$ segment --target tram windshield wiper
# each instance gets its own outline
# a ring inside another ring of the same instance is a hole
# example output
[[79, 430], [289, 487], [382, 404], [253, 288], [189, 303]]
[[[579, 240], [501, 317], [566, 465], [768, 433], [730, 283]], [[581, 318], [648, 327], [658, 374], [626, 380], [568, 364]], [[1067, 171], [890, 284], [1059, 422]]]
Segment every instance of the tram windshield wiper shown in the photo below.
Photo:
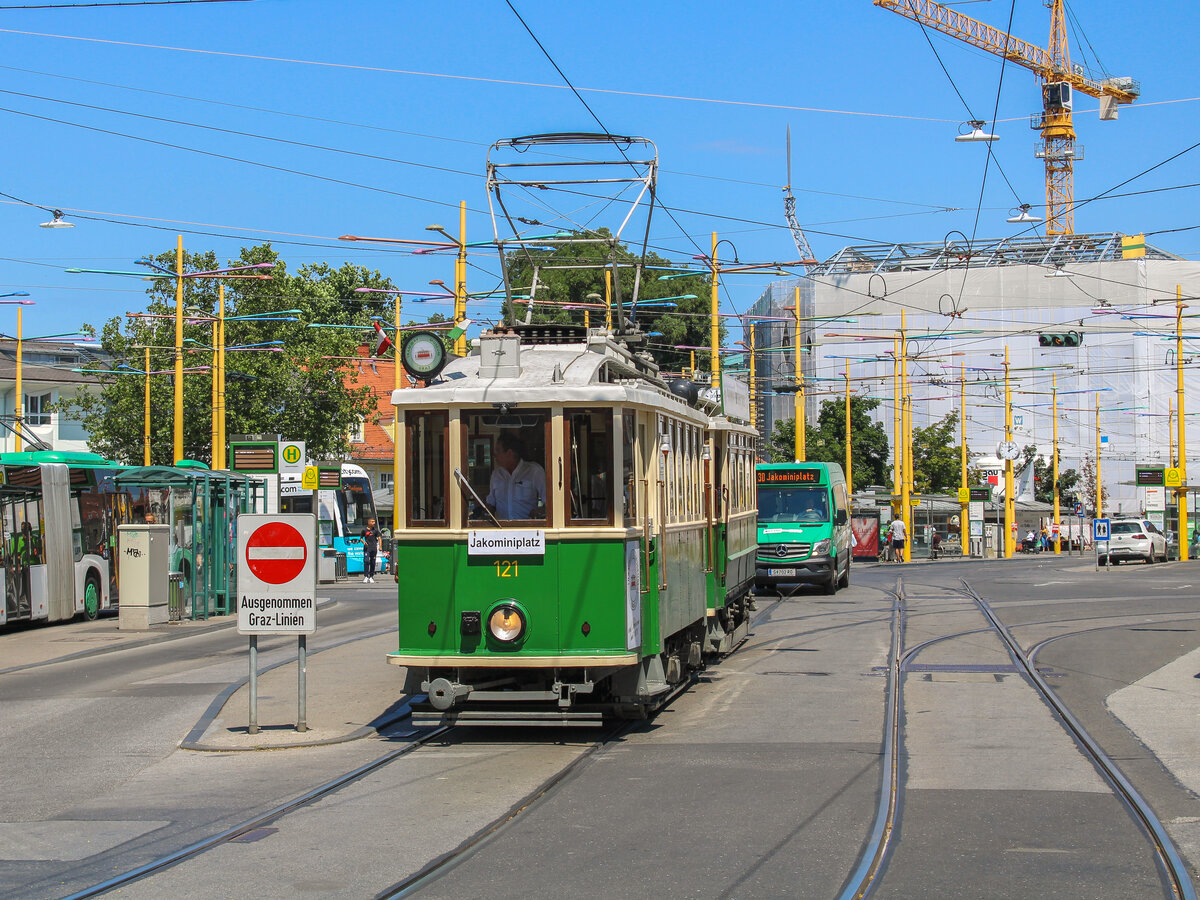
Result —
[[503, 527], [500, 522], [492, 512], [485, 502], [482, 500], [461, 471], [457, 466], [454, 470], [455, 481], [459, 484], [460, 489], [468, 493], [476, 502], [479, 508], [483, 510], [492, 521], [498, 529]]

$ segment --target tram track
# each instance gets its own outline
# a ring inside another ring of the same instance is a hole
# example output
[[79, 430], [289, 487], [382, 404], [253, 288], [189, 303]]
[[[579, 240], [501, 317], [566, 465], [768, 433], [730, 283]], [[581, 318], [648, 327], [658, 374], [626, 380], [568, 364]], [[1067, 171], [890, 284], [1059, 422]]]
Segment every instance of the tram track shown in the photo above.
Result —
[[963, 591], [973, 599], [1005, 643], [1014, 662], [1021, 667], [1041, 697], [1055, 712], [1063, 725], [1118, 795], [1145, 832], [1154, 849], [1159, 865], [1171, 891], [1171, 896], [1180, 900], [1195, 900], [1196, 893], [1186, 866], [1158, 817], [1121, 770], [1052, 690], [1034, 664], [1031, 653], [1024, 651], [1008, 629], [999, 619], [990, 605], [963, 579]]
[[[466, 726], [444, 725], [415, 736], [409, 743], [312, 788], [265, 812], [254, 815], [224, 830], [68, 895], [62, 900], [83, 900], [107, 894], [195, 858], [304, 809], [400, 759]], [[493, 836], [549, 795], [598, 752], [640, 724], [640, 720], [618, 722], [607, 727], [584, 752], [548, 778], [504, 813], [474, 833], [455, 849], [432, 860], [416, 872], [384, 889], [378, 897], [405, 897], [450, 870], [487, 844]], [[669, 691], [656, 707], [656, 711], [667, 706], [692, 687], [703, 674], [701, 670]], [[754, 616], [751, 626], [766, 619], [779, 604], [777, 600]], [[746, 643], [744, 638], [731, 654]]]
[[225, 830], [69, 895], [62, 900], [81, 900], [96, 897], [133, 883], [177, 864], [193, 858], [255, 830], [266, 826], [298, 810], [307, 807], [445, 735], [451, 730], [451, 726], [443, 726], [418, 736], [408, 744], [313, 788], [263, 813], [251, 817]]
[[[907, 667], [922, 651], [938, 643], [972, 635], [989, 633], [998, 635], [1014, 664], [1133, 817], [1150, 844], [1166, 888], [1172, 900], [1193, 900], [1197, 897], [1188, 869], [1156, 814], [1126, 776], [1053, 691], [1036, 665], [1036, 654], [1048, 644], [1080, 634], [1131, 627], [1131, 623], [1112, 624], [1054, 636], [1024, 650], [987, 601], [966, 580], [960, 580], [961, 589], [950, 589], [944, 599], [968, 598], [986, 619], [988, 626], [930, 638], [911, 647], [904, 648], [905, 623], [910, 613], [902, 579], [898, 579], [894, 593], [892, 639], [888, 662], [884, 728], [881, 755], [882, 780], [874, 824], [860, 854], [858, 862], [839, 895], [839, 900], [857, 900], [868, 897], [878, 884], [896, 844], [893, 840], [899, 829], [903, 787], [899, 760], [904, 751], [904, 678]], [[1175, 621], [1196, 618], [1186, 615], [1162, 620]]]

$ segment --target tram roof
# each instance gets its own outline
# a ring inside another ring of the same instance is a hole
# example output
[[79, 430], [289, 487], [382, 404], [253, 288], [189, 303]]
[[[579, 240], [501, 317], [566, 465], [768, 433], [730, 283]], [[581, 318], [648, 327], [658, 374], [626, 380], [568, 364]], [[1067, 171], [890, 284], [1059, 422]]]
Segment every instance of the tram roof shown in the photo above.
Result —
[[586, 342], [545, 345], [520, 343], [519, 374], [491, 377], [480, 374], [484, 361], [477, 347], [469, 356], [453, 359], [432, 383], [422, 388], [401, 388], [392, 393], [392, 404], [398, 407], [419, 407], [502, 403], [596, 402], [650, 405], [677, 404], [679, 411], [688, 410], [694, 415], [703, 413], [674, 396], [662, 381], [638, 371], [637, 363], [629, 352], [609, 339], [592, 337]]

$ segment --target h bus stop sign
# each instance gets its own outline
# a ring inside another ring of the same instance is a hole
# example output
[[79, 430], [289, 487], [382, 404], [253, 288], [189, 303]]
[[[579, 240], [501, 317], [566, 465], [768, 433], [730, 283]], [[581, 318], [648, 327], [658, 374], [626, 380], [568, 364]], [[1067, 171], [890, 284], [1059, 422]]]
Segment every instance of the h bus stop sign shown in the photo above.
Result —
[[312, 514], [244, 514], [238, 517], [239, 540], [238, 555], [238, 630], [240, 634], [307, 634], [315, 631], [316, 579], [316, 520]]

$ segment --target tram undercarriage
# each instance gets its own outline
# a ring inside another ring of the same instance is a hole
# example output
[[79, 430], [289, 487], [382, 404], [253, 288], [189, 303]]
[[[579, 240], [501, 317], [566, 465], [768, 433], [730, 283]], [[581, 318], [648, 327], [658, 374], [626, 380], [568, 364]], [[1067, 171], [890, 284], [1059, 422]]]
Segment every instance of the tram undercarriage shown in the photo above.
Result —
[[654, 714], [703, 670], [707, 662], [731, 653], [747, 637], [752, 600], [745, 596], [666, 639], [664, 651], [630, 666], [518, 668], [466, 667], [408, 668], [405, 691], [414, 696], [411, 721], [415, 725], [469, 724], [473, 725], [600, 726], [606, 718], [641, 719]]

